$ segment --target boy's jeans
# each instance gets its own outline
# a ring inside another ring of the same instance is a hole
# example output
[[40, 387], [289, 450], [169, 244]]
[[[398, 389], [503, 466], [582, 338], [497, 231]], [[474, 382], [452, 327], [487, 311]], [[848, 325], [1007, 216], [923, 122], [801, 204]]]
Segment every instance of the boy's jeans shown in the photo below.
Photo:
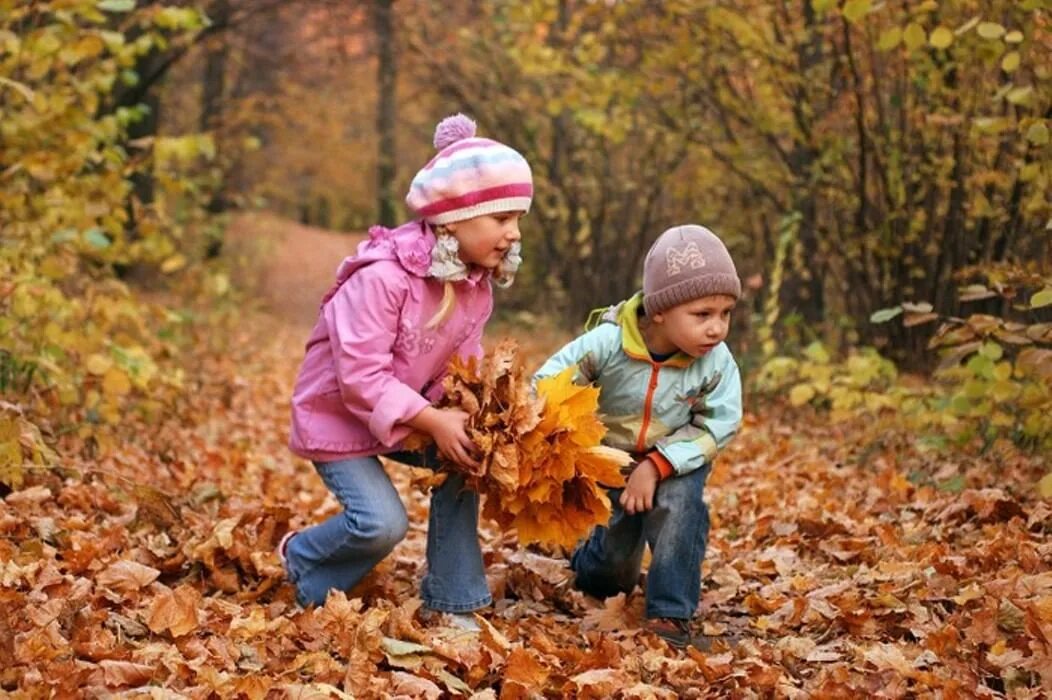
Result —
[[696, 611], [700, 597], [701, 565], [706, 550], [709, 526], [708, 508], [702, 498], [704, 486], [710, 467], [706, 466], [684, 475], [669, 478], [658, 483], [652, 510], [634, 515], [627, 515], [618, 502], [622, 489], [607, 490], [613, 506], [608, 527], [598, 526], [572, 555], [571, 566], [576, 574], [576, 587], [589, 594], [604, 598], [632, 590], [638, 582], [645, 545], [650, 544], [652, 555], [646, 581], [646, 617], [691, 619]]
[[[301, 531], [289, 541], [286, 552], [287, 570], [301, 604], [323, 604], [330, 589], [346, 591], [352, 588], [404, 538], [408, 529], [408, 518], [400, 497], [376, 456], [314, 464], [321, 478], [343, 507], [343, 511], [319, 524]], [[464, 489], [463, 477], [452, 473], [432, 495], [427, 536], [427, 572], [421, 585], [421, 597], [426, 607], [443, 612], [466, 612], [489, 605], [492, 600], [485, 576], [477, 531], [479, 498], [477, 493]], [[384, 455], [388, 459], [417, 466], [425, 462], [424, 454], [400, 452]]]

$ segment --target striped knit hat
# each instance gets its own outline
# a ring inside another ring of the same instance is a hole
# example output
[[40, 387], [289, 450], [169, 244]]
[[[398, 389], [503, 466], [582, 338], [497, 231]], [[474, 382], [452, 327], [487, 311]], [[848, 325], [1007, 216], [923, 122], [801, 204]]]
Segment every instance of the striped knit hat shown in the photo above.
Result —
[[456, 222], [487, 214], [529, 210], [533, 193], [532, 174], [526, 159], [515, 150], [494, 140], [475, 137], [476, 123], [460, 113], [441, 120], [436, 127], [434, 145], [439, 152], [412, 180], [406, 203], [415, 216], [434, 225]]

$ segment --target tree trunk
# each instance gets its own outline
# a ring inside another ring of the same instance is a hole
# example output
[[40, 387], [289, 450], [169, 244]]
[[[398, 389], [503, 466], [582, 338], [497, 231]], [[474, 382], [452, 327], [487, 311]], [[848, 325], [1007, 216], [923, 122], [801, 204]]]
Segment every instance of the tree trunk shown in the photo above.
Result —
[[[213, 36], [206, 51], [202, 90], [202, 99], [199, 128], [203, 132], [216, 128], [219, 124], [225, 92], [225, 77], [228, 54], [227, 40]], [[230, 9], [229, 0], [216, 0], [213, 10], [214, 20], [224, 25], [229, 21]]]
[[394, 51], [393, 0], [375, 0], [373, 4], [373, 14], [375, 37], [377, 44], [377, 84], [378, 88], [377, 127], [379, 146], [377, 162], [377, 192], [378, 222], [385, 226], [394, 226], [397, 222], [397, 210], [394, 190], [396, 173], [396, 149], [395, 134], [397, 58]]
[[[223, 105], [226, 95], [226, 74], [229, 52], [229, 48], [225, 36], [212, 37], [206, 52], [202, 88], [202, 101], [199, 122], [199, 130], [203, 132], [213, 132], [213, 138], [218, 144], [219, 136], [218, 131], [221, 126]], [[213, 194], [208, 204], [208, 211], [218, 214], [226, 210], [229, 204], [225, 191], [225, 178]], [[212, 10], [214, 21], [222, 25], [229, 23], [231, 9], [229, 0], [217, 0]], [[215, 241], [209, 245], [208, 256], [212, 257], [219, 252], [220, 241]]]
[[823, 276], [827, 266], [819, 247], [816, 195], [811, 179], [817, 154], [811, 142], [814, 114], [820, 107], [814, 104], [814, 96], [808, 89], [808, 81], [816, 78], [815, 71], [825, 61], [820, 24], [810, 0], [803, 0], [801, 7], [807, 39], [795, 45], [795, 50], [798, 70], [803, 79], [800, 87], [791, 91], [793, 117], [800, 134], [787, 156], [786, 163], [792, 176], [792, 209], [801, 215], [797, 234], [795, 263], [787, 266], [784, 281], [779, 290], [779, 304], [783, 319], [789, 314], [797, 313], [809, 326], [816, 327], [824, 321]]

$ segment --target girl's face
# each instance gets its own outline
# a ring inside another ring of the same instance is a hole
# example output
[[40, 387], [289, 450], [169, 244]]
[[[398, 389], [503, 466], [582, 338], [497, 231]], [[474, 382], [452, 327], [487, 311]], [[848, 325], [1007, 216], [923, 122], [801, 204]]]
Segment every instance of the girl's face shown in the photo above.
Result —
[[497, 269], [513, 243], [520, 240], [519, 221], [523, 212], [503, 212], [495, 214], [483, 215], [462, 221], [446, 224], [445, 228], [457, 239], [459, 246], [459, 257], [465, 264], [474, 265], [491, 270]]

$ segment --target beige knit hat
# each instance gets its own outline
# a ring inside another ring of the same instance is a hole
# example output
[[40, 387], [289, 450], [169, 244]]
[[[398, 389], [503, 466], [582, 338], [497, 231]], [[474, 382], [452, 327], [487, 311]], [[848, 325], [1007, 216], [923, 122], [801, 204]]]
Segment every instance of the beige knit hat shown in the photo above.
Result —
[[645, 258], [643, 275], [644, 309], [649, 317], [680, 304], [711, 295], [724, 294], [738, 298], [741, 294], [741, 284], [733, 261], [722, 240], [705, 227], [694, 225], [681, 225], [666, 230], [655, 242]]

